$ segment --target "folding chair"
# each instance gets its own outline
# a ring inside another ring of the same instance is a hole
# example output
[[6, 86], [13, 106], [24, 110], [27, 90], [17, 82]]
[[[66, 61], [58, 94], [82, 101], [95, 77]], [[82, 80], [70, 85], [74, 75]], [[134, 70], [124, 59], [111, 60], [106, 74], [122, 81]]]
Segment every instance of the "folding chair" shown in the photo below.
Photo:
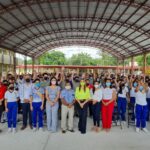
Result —
[[128, 108], [127, 106], [128, 112], [128, 129], [130, 125], [133, 126], [135, 126], [135, 112], [134, 107], [135, 109], [134, 104], [130, 103], [128, 103]]

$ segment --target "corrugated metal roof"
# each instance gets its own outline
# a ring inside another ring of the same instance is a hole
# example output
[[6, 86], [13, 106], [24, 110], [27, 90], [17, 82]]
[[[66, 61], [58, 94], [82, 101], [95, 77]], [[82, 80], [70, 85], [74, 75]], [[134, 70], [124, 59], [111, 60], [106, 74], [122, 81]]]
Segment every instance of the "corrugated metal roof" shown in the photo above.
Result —
[[32, 57], [37, 57], [47, 51], [56, 47], [71, 45], [83, 45], [95, 47], [99, 48], [121, 59], [122, 59], [139, 54], [145, 53], [150, 51], [150, 0], [0, 0], [0, 47], [6, 48]]

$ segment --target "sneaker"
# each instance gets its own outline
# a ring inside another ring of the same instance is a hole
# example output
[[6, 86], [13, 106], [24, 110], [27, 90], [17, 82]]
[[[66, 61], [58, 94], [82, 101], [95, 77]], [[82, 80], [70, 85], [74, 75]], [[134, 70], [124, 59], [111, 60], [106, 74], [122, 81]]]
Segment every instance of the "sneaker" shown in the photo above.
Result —
[[72, 132], [76, 132], [72, 129], [70, 130], [67, 131], [74, 133]]
[[63, 135], [65, 133], [67, 132], [64, 130], [62, 130]]
[[12, 132], [12, 129], [10, 128], [8, 128], [8, 133]]
[[41, 127], [40, 126], [39, 131], [42, 131], [43, 133], [43, 128]]
[[16, 133], [16, 128], [13, 128], [13, 133]]
[[146, 133], [150, 132], [148, 131], [147, 128], [143, 128], [142, 130]]
[[136, 132], [139, 133], [140, 132], [140, 128], [136, 128]]
[[36, 128], [34, 126], [33, 131], [34, 132], [36, 132]]

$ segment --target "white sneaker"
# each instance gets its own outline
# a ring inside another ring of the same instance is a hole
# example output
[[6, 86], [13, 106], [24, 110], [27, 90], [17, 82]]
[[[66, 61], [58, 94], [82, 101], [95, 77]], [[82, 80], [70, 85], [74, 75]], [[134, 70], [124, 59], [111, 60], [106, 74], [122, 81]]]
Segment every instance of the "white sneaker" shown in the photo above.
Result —
[[139, 133], [140, 132], [140, 128], [136, 128], [136, 132]]
[[8, 133], [12, 132], [12, 129], [10, 128], [8, 128]]
[[13, 128], [13, 133], [16, 133], [16, 128]]
[[126, 125], [126, 121], [123, 121], [123, 125]]
[[36, 128], [34, 126], [33, 131], [34, 132], [36, 132]]
[[148, 131], [147, 128], [143, 128], [142, 130], [146, 133], [150, 132]]
[[43, 133], [43, 128], [41, 127], [40, 126], [39, 131], [42, 131]]

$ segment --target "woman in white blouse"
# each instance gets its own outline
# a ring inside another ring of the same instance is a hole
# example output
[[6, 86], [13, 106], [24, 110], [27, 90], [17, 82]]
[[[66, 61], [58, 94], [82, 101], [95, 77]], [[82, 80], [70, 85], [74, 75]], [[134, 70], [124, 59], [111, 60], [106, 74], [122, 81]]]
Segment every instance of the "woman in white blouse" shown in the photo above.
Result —
[[116, 92], [115, 90], [111, 88], [111, 79], [106, 79], [106, 88], [104, 88], [102, 92], [103, 92], [102, 107], [102, 125], [104, 130], [106, 130], [106, 132], [109, 132], [111, 128], [112, 118], [112, 116], [114, 108], [114, 104], [116, 100]]
[[100, 88], [99, 82], [96, 81], [94, 84], [94, 92], [92, 98], [92, 102], [93, 106], [92, 104], [93, 108], [92, 106], [93, 110], [93, 119], [94, 127], [91, 129], [94, 131], [99, 132], [100, 122], [100, 112], [101, 106], [102, 94], [102, 90]]

